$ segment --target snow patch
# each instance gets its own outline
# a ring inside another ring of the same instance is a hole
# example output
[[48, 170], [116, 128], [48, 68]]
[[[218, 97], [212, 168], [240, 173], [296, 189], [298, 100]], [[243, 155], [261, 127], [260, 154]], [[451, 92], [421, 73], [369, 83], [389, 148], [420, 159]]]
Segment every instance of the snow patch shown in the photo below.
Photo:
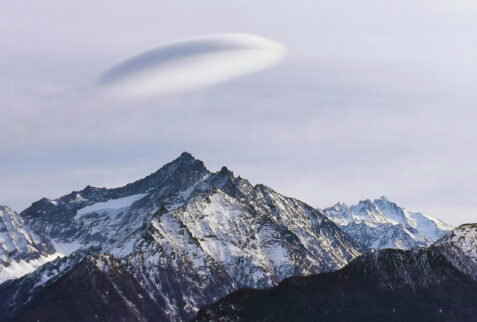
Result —
[[111, 199], [107, 201], [103, 202], [99, 202], [82, 208], [78, 210], [76, 216], [75, 214], [74, 220], [79, 220], [82, 216], [93, 213], [97, 213], [106, 214], [112, 217], [119, 213], [126, 208], [130, 207], [133, 203], [143, 198], [147, 194], [137, 194], [121, 198], [115, 199]]
[[52, 239], [51, 241], [57, 252], [57, 253], [62, 255], [63, 256], [67, 256], [79, 249], [83, 247], [83, 245], [82, 244], [78, 242], [74, 242], [66, 243], [55, 240]]

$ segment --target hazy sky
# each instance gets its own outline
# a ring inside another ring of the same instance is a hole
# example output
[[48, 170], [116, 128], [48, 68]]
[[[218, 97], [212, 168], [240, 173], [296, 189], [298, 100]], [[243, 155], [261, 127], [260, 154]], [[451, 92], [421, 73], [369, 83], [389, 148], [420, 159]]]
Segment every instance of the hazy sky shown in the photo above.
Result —
[[[413, 211], [421, 211], [455, 225], [477, 220], [477, 62], [477, 4], [469, 0], [342, 1], [210, 1], [83, 1], [79, 2], [49, 1], [0, 1], [0, 203], [21, 210], [43, 196], [55, 198], [88, 185], [112, 187], [125, 184], [152, 172], [184, 151], [189, 151], [214, 171], [224, 165], [254, 183], [264, 183], [284, 194], [298, 198], [315, 206], [324, 207], [339, 201], [351, 203], [384, 195]], [[211, 87], [144, 100], [112, 100], [96, 95], [94, 89], [97, 77], [116, 63], [168, 41], [205, 34], [225, 32], [251, 33], [277, 41], [287, 47], [288, 57], [273, 68]]]

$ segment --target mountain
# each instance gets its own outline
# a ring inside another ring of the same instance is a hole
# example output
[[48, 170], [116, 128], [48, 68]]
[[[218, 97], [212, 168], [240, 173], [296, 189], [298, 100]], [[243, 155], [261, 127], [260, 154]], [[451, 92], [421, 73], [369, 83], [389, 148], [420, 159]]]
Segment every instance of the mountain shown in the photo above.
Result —
[[180, 157], [147, 177], [122, 187], [113, 189], [87, 187], [54, 200], [42, 199], [21, 213], [33, 228], [50, 238], [57, 250], [70, 255], [47, 264], [26, 277], [0, 284], [0, 319], [74, 320], [186, 320], [192, 318], [200, 308], [242, 287], [270, 287], [291, 276], [302, 276], [339, 269], [370, 249], [349, 236], [319, 211], [295, 199], [284, 196], [263, 185], [252, 185], [245, 179], [236, 176], [225, 167], [215, 173], [208, 171], [202, 162], [184, 152]]
[[37, 233], [28, 225], [20, 215], [11, 209], [5, 206], [0, 206], [0, 283], [6, 280], [19, 277], [33, 271], [39, 266], [51, 260], [55, 259], [58, 255], [50, 241]]
[[430, 247], [408, 250], [386, 249], [362, 255], [344, 268], [334, 272], [305, 277], [294, 277], [284, 280], [275, 288], [263, 290], [244, 289], [233, 293], [211, 305], [201, 309], [198, 314], [197, 321], [475, 321], [477, 316], [477, 281], [475, 273], [477, 269], [477, 224], [466, 224], [458, 227]]
[[387, 199], [385, 196], [373, 201], [369, 200], [360, 201], [357, 205], [349, 206], [343, 203], [338, 203], [332, 207], [324, 209], [323, 213], [341, 227], [344, 231], [357, 240], [374, 249], [394, 248], [401, 249], [410, 249], [418, 247], [425, 247], [430, 245], [452, 229], [452, 227], [437, 219], [414, 212], [410, 212]]

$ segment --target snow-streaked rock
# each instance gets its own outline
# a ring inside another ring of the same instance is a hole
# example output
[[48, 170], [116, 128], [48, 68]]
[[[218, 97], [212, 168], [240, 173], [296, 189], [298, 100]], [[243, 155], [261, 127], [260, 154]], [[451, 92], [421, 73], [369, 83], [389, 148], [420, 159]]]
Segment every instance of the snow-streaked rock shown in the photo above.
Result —
[[5, 206], [0, 206], [0, 283], [9, 279], [16, 278], [32, 272], [38, 267], [49, 261], [53, 260], [60, 255], [56, 253], [50, 241], [37, 233], [27, 224], [21, 216], [11, 209]]
[[410, 212], [387, 199], [385, 196], [373, 201], [369, 200], [360, 201], [357, 205], [349, 206], [343, 203], [338, 203], [334, 206], [323, 210], [323, 213], [337, 224], [352, 237], [372, 248], [377, 249], [389, 248], [408, 249], [429, 246], [452, 229], [452, 227], [437, 219], [415, 212]]

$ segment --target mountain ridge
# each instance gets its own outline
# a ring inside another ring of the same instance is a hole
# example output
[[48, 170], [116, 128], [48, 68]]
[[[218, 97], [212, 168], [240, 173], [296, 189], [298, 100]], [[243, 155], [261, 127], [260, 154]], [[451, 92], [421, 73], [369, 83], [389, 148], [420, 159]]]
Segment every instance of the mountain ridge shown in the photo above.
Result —
[[[200, 308], [196, 321], [290, 321], [294, 320], [305, 321], [468, 321], [476, 320], [477, 308], [475, 301], [477, 294], [477, 276], [471, 273], [477, 271], [475, 252], [477, 233], [477, 224], [460, 225], [428, 248], [421, 248], [409, 250], [385, 249], [362, 255], [340, 270], [304, 277], [291, 277], [281, 282], [278, 286], [265, 290], [245, 289], [234, 292], [211, 305]], [[464, 234], [466, 242], [458, 244], [453, 236], [458, 236], [459, 241]], [[456, 253], [454, 247], [458, 247], [460, 251]], [[464, 244], [472, 247], [463, 247]]]
[[349, 206], [340, 202], [331, 207], [323, 209], [323, 213], [337, 224], [352, 237], [374, 249], [394, 248], [403, 249], [409, 249], [419, 247], [425, 247], [429, 246], [453, 228], [438, 219], [437, 219], [415, 212], [410, 212], [383, 196], [373, 201], [369, 199], [364, 200], [353, 206]]

